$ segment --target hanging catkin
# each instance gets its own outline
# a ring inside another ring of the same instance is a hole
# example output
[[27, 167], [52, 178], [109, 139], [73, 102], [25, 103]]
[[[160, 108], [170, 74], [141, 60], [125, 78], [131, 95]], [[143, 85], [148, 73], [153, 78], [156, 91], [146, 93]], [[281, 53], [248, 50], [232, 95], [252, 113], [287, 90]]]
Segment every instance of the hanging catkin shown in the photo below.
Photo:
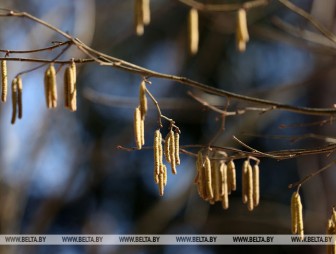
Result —
[[73, 64], [72, 64], [66, 68], [64, 74], [64, 91], [65, 103], [65, 107], [72, 111], [76, 111], [77, 109], [77, 101], [76, 99], [77, 95], [76, 84], [76, 80], [75, 73], [76, 71]]
[[246, 43], [248, 42], [249, 38], [248, 30], [247, 25], [246, 10], [244, 9], [239, 9], [237, 13], [237, 26], [236, 33], [237, 47], [240, 52], [241, 52], [245, 51], [246, 47]]
[[1, 68], [2, 80], [1, 87], [2, 89], [1, 94], [1, 98], [2, 102], [6, 102], [7, 96], [8, 79], [7, 78], [7, 62], [6, 60], [2, 60], [1, 63]]
[[136, 146], [139, 151], [142, 147], [142, 133], [141, 124], [142, 126], [141, 119], [141, 115], [139, 107], [136, 107], [134, 113], [134, 133]]
[[253, 168], [253, 199], [254, 207], [255, 207], [259, 205], [260, 195], [259, 176], [260, 174], [259, 171], [259, 165], [257, 164], [255, 164]]
[[136, 34], [139, 36], [143, 35], [144, 31], [144, 19], [143, 10], [144, 6], [143, 1], [145, 0], [135, 0], [134, 16], [135, 18], [135, 26]]
[[221, 162], [220, 169], [222, 177], [222, 205], [223, 209], [228, 209], [229, 207], [228, 189], [228, 185], [227, 170], [227, 165], [223, 162], [222, 164]]
[[12, 81], [11, 89], [12, 91], [12, 113], [11, 124], [14, 124], [16, 120], [17, 112], [17, 78], [15, 77]]
[[57, 91], [56, 76], [56, 72], [55, 68], [53, 64], [49, 64], [51, 65], [46, 69], [44, 77], [45, 95], [45, 97], [47, 108], [56, 108], [57, 106]]
[[144, 80], [143, 80], [140, 85], [139, 93], [140, 109], [142, 119], [144, 119], [148, 108], [147, 104], [146, 91], [146, 84]]
[[243, 204], [246, 204], [248, 200], [248, 169], [249, 161], [247, 160], [245, 160], [243, 164], [242, 175], [242, 198]]
[[249, 162], [247, 172], [247, 206], [249, 211], [253, 211], [254, 207], [253, 192], [253, 172], [252, 167]]
[[193, 8], [191, 8], [189, 12], [189, 20], [188, 24], [189, 30], [188, 28], [189, 36], [189, 50], [192, 55], [196, 54], [198, 50], [199, 36], [198, 20], [199, 18], [197, 9]]
[[304, 233], [303, 220], [302, 205], [300, 196], [298, 192], [299, 191], [297, 191], [293, 193], [291, 200], [291, 211], [292, 233], [295, 234], [299, 234], [303, 240]]
[[23, 114], [23, 108], [22, 97], [22, 93], [23, 89], [22, 80], [21, 76], [17, 76], [17, 98], [18, 114], [18, 118], [21, 119]]
[[149, 25], [151, 20], [150, 5], [150, 0], [142, 0], [142, 3], [143, 7], [142, 6], [143, 14], [143, 21], [144, 25]]
[[161, 130], [156, 130], [154, 136], [153, 151], [154, 149], [154, 169], [155, 175], [159, 175], [162, 163], [162, 137], [160, 131]]
[[174, 136], [175, 138], [175, 157], [176, 165], [180, 165], [180, 161], [179, 150], [180, 150], [179, 148], [180, 136], [178, 132], [175, 132]]
[[168, 147], [169, 145], [169, 150], [170, 156], [169, 156], [171, 161], [170, 161], [172, 173], [175, 174], [177, 173], [176, 169], [176, 165], [175, 150], [175, 138], [174, 133], [171, 129], [170, 132], [169, 136], [170, 134], [169, 142]]
[[205, 180], [206, 196], [206, 200], [209, 200], [213, 199], [214, 196], [213, 195], [212, 185], [211, 172], [211, 164], [210, 160], [208, 156], [205, 156], [204, 166], [205, 168]]
[[228, 184], [229, 188], [228, 190], [229, 192], [237, 190], [236, 189], [236, 172], [235, 165], [233, 160], [231, 160], [227, 163], [228, 177]]

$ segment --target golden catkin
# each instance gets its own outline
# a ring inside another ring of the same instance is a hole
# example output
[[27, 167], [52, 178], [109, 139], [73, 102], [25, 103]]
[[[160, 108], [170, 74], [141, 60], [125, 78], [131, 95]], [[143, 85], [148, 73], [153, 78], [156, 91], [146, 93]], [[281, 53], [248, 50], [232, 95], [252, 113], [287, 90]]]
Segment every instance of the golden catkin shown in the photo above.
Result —
[[18, 114], [18, 118], [21, 119], [23, 114], [23, 108], [22, 97], [22, 93], [23, 89], [22, 80], [21, 76], [17, 76], [17, 98]]
[[141, 141], [141, 142], [142, 147], [145, 143], [145, 138], [144, 123], [144, 119], [141, 119], [140, 123], [140, 127]]
[[291, 224], [292, 234], [296, 234], [298, 232], [297, 221], [298, 216], [297, 215], [297, 201], [296, 196], [298, 195], [297, 192], [295, 192], [292, 194], [291, 201]]
[[171, 132], [170, 132], [166, 135], [164, 145], [164, 152], [165, 158], [168, 163], [171, 163], [171, 159], [170, 154], [171, 156], [170, 147], [170, 142], [171, 136]]
[[248, 200], [248, 195], [247, 197], [248, 191], [248, 169], [249, 161], [247, 160], [245, 160], [243, 164], [242, 173], [242, 200], [243, 204], [246, 204]]
[[302, 240], [304, 236], [304, 232], [303, 217], [303, 209], [300, 196], [298, 192], [296, 197], [297, 209], [297, 232], [301, 237]]
[[50, 64], [49, 69], [49, 77], [48, 75], [49, 83], [48, 81], [49, 88], [48, 90], [50, 95], [49, 95], [51, 103], [51, 108], [56, 108], [57, 106], [57, 91], [56, 76], [56, 72], [55, 68], [53, 64]]
[[45, 99], [47, 108], [51, 108], [50, 91], [49, 92], [50, 87], [50, 83], [49, 85], [50, 79], [49, 80], [50, 72], [48, 67], [45, 71], [44, 76], [44, 85]]
[[202, 199], [205, 199], [205, 194], [204, 196], [205, 191], [205, 187], [203, 177], [204, 179], [203, 160], [203, 156], [201, 151], [199, 151], [197, 156], [196, 167], [197, 171], [195, 179], [195, 184], [197, 184], [197, 187], [198, 193]]
[[73, 79], [73, 81], [76, 85], [77, 79], [77, 69], [76, 64], [73, 58], [70, 65], [70, 66], [72, 73]]
[[144, 119], [147, 112], [148, 106], [147, 106], [146, 89], [146, 85], [145, 81], [142, 81], [140, 85], [139, 93], [140, 109], [142, 119]]
[[259, 175], [260, 177], [259, 169], [259, 165], [257, 164], [255, 164], [253, 168], [253, 199], [254, 207], [258, 206], [259, 204], [260, 196], [260, 192]]
[[227, 170], [227, 166], [224, 162], [220, 164], [220, 169], [222, 176], [222, 205], [223, 209], [228, 209], [229, 207], [229, 199], [228, 194], [229, 196], [228, 189], [228, 185]]
[[70, 88], [70, 107], [71, 111], [76, 111], [77, 109], [77, 93], [76, 78], [77, 80], [76, 74], [77, 76], [76, 66], [74, 61], [73, 60], [70, 66], [70, 70], [72, 74], [71, 76], [72, 78], [72, 82]]
[[171, 129], [170, 132], [169, 136], [170, 134], [169, 142], [168, 147], [169, 145], [169, 150], [170, 156], [169, 156], [171, 161], [170, 161], [172, 173], [175, 174], [177, 173], [176, 169], [176, 165], [175, 150], [175, 138], [174, 133]]
[[205, 178], [204, 176], [205, 182], [206, 196], [206, 200], [210, 200], [214, 198], [212, 187], [211, 170], [211, 164], [210, 160], [208, 156], [206, 156], [205, 159], [204, 163], [205, 173]]
[[227, 164], [228, 170], [227, 168], [228, 172], [228, 176], [230, 176], [228, 180], [230, 188], [230, 191], [235, 191], [236, 189], [236, 172], [235, 165], [233, 160], [230, 160]]
[[12, 81], [11, 89], [12, 91], [12, 113], [11, 124], [14, 124], [16, 120], [17, 112], [17, 78], [15, 77]]
[[64, 101], [65, 107], [71, 110], [71, 93], [73, 81], [73, 73], [70, 66], [69, 66], [65, 69], [64, 74]]
[[162, 137], [160, 131], [161, 130], [156, 130], [154, 136], [153, 150], [154, 152], [154, 169], [155, 175], [159, 175], [162, 163]]
[[180, 158], [179, 154], [180, 148], [179, 149], [180, 136], [178, 132], [176, 132], [174, 133], [175, 143], [175, 157], [176, 165], [180, 165]]
[[135, 0], [134, 16], [135, 18], [135, 26], [136, 34], [139, 36], [143, 35], [144, 31], [144, 24], [143, 7], [143, 1], [145, 0]]
[[162, 164], [162, 170], [161, 174], [163, 174], [164, 178], [163, 177], [164, 181], [164, 186], [168, 185], [167, 184], [167, 169], [166, 165]]
[[248, 187], [247, 185], [247, 206], [249, 211], [253, 211], [254, 207], [253, 192], [253, 172], [252, 167], [249, 163], [248, 167], [247, 174]]
[[139, 151], [142, 147], [141, 128], [141, 116], [139, 107], [136, 107], [134, 113], [134, 133], [136, 146]]
[[211, 167], [212, 183], [212, 187], [214, 195], [214, 199], [212, 199], [216, 202], [221, 200], [221, 179], [220, 170], [219, 165], [220, 167], [220, 162], [216, 160], [212, 160], [211, 163]]
[[142, 9], [143, 15], [143, 21], [144, 25], [149, 25], [151, 20], [150, 5], [150, 0], [142, 0], [142, 5], [143, 5]]
[[163, 196], [164, 194], [164, 176], [165, 175], [161, 174], [159, 176], [159, 192], [160, 196]]
[[1, 94], [1, 98], [2, 102], [6, 102], [7, 96], [8, 79], [7, 78], [7, 62], [6, 60], [2, 60], [1, 63], [1, 68], [2, 82], [1, 87], [2, 89]]
[[198, 50], [199, 36], [199, 27], [198, 20], [199, 22], [198, 12], [195, 8], [191, 8], [189, 12], [188, 33], [189, 31], [189, 50], [192, 55], [196, 54]]
[[244, 9], [239, 9], [237, 13], [237, 26], [236, 33], [237, 47], [240, 52], [241, 52], [245, 51], [246, 47], [246, 42], [248, 42], [249, 38], [248, 30], [247, 25], [246, 10]]

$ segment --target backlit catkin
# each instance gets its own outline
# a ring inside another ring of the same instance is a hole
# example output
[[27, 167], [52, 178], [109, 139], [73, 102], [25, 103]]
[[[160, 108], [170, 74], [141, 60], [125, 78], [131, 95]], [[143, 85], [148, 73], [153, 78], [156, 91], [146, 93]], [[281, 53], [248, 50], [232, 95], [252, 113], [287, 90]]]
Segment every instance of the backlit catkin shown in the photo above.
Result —
[[197, 157], [196, 165], [197, 171], [196, 177], [195, 178], [195, 182], [197, 185], [198, 194], [199, 194], [202, 199], [205, 199], [206, 193], [206, 191], [204, 181], [204, 171], [203, 160], [203, 156], [201, 151], [199, 151]]
[[253, 168], [253, 199], [254, 207], [255, 207], [259, 205], [260, 195], [259, 176], [260, 174], [259, 171], [259, 165], [257, 164], [255, 164]]
[[150, 23], [151, 18], [150, 7], [150, 0], [142, 0], [142, 2], [143, 8], [142, 6], [143, 14], [143, 21], [144, 25], [149, 25]]
[[248, 169], [249, 161], [247, 160], [245, 160], [243, 164], [242, 173], [242, 200], [243, 204], [246, 204], [248, 200]]
[[291, 206], [292, 226], [292, 233], [295, 234], [299, 234], [303, 240], [304, 233], [303, 220], [302, 205], [300, 196], [298, 192], [294, 192], [292, 196], [291, 202]]
[[248, 42], [249, 38], [248, 30], [247, 25], [246, 10], [244, 9], [239, 9], [237, 15], [237, 29], [236, 33], [237, 47], [240, 52], [241, 52], [245, 51], [246, 47], [246, 42]]
[[53, 64], [49, 64], [51, 65], [46, 69], [44, 77], [45, 95], [45, 97], [47, 108], [56, 108], [57, 106], [57, 91], [56, 76], [56, 72], [55, 68]]
[[160, 196], [163, 196], [164, 194], [164, 176], [165, 175], [161, 174], [159, 176], [159, 192]]
[[18, 90], [17, 94], [17, 98], [18, 114], [18, 118], [21, 119], [23, 114], [23, 108], [22, 97], [22, 93], [23, 89], [22, 80], [21, 76], [17, 76], [17, 90]]
[[142, 81], [140, 85], [139, 97], [140, 105], [140, 110], [142, 119], [144, 119], [148, 108], [147, 104], [146, 91], [146, 85], [145, 81]]
[[214, 197], [213, 201], [215, 202], [221, 200], [220, 197], [221, 187], [221, 183], [219, 165], [219, 161], [215, 160], [212, 160], [211, 163], [211, 172], [212, 182], [212, 186]]
[[209, 200], [210, 200], [214, 198], [212, 187], [211, 170], [211, 164], [210, 160], [208, 156], [206, 156], [205, 159], [204, 163], [205, 171], [205, 178], [206, 198], [204, 199]]
[[189, 20], [188, 24], [189, 28], [188, 30], [189, 34], [189, 50], [192, 55], [196, 54], [198, 50], [199, 36], [199, 26], [198, 21], [199, 17], [198, 16], [198, 12], [195, 8], [191, 8], [189, 12]]
[[168, 144], [169, 148], [170, 157], [171, 163], [170, 161], [172, 173], [175, 174], [177, 173], [176, 169], [176, 165], [175, 150], [175, 138], [174, 133], [171, 129], [169, 136], [170, 134], [169, 142], [169, 146]]
[[142, 131], [141, 127], [142, 123], [140, 110], [139, 107], [136, 107], [134, 113], [134, 133], [136, 146], [139, 151], [142, 147]]
[[76, 98], [77, 96], [75, 71], [72, 65], [70, 65], [65, 69], [64, 76], [64, 89], [65, 103], [65, 107], [72, 111], [76, 111], [77, 109], [77, 102]]
[[135, 26], [136, 34], [139, 36], [143, 35], [144, 31], [144, 19], [143, 10], [144, 6], [143, 1], [145, 0], [135, 0], [134, 16], [135, 20]]
[[170, 132], [166, 135], [164, 145], [164, 152], [165, 158], [168, 163], [171, 163], [171, 155], [170, 148], [171, 148], [170, 146], [171, 142], [170, 144], [170, 139], [172, 138], [171, 134], [173, 133], [171, 132]]
[[220, 169], [222, 177], [222, 195], [223, 193], [222, 200], [222, 205], [223, 209], [228, 209], [229, 207], [229, 199], [228, 194], [229, 196], [228, 189], [228, 185], [227, 170], [227, 166], [224, 162], [220, 164]]
[[228, 187], [229, 193], [236, 190], [236, 172], [235, 165], [233, 160], [231, 160], [227, 163], [228, 177]]
[[12, 81], [11, 89], [12, 91], [12, 113], [11, 124], [14, 124], [16, 120], [17, 112], [17, 78], [15, 77]]
[[247, 171], [247, 179], [248, 183], [247, 188], [247, 206], [249, 211], [253, 211], [254, 207], [253, 192], [253, 172], [252, 167], [249, 163]]
[[156, 130], [154, 136], [153, 150], [154, 152], [154, 171], [157, 176], [158, 174], [159, 176], [162, 163], [162, 137], [160, 131], [161, 130]]
[[180, 161], [179, 150], [180, 150], [179, 148], [180, 136], [178, 132], [176, 132], [174, 133], [175, 143], [174, 141], [175, 147], [175, 157], [176, 165], [180, 165]]
[[6, 102], [7, 96], [8, 79], [7, 78], [7, 62], [6, 60], [2, 60], [1, 63], [1, 70], [2, 80], [1, 87], [2, 89], [1, 94], [1, 98], [2, 102]]

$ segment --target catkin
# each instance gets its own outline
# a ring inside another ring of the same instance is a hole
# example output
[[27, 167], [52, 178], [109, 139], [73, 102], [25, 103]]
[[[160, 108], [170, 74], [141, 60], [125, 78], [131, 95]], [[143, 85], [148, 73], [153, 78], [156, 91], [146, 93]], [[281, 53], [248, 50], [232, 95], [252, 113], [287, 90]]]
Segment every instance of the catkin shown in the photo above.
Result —
[[144, 5], [143, 4], [143, 0], [135, 0], [135, 10], [134, 14], [135, 18], [135, 26], [136, 34], [139, 36], [143, 35], [144, 31], [144, 22], [143, 9]]
[[73, 81], [76, 85], [77, 79], [77, 71], [76, 64], [73, 58], [70, 65], [70, 66], [72, 73], [73, 79]]
[[178, 132], [175, 132], [174, 136], [175, 140], [175, 157], [176, 165], [180, 165], [180, 162], [179, 149], [180, 151], [179, 146], [179, 142], [180, 136]]
[[246, 204], [248, 200], [248, 169], [249, 161], [247, 160], [243, 162], [242, 179], [242, 200], [243, 204]]
[[154, 136], [153, 151], [154, 149], [154, 169], [155, 175], [159, 175], [160, 173], [160, 168], [162, 164], [162, 140], [161, 142], [162, 137], [160, 131], [161, 130], [156, 130]]
[[164, 152], [165, 158], [168, 163], [171, 163], [171, 157], [170, 146], [171, 132], [170, 132], [166, 135], [164, 145]]
[[253, 172], [252, 167], [249, 163], [248, 167], [247, 174], [248, 187], [247, 185], [247, 206], [249, 211], [253, 211], [254, 207], [253, 192]]
[[16, 120], [17, 112], [17, 78], [15, 77], [12, 81], [12, 86], [11, 84], [12, 92], [12, 113], [11, 124], [14, 124]]
[[300, 238], [303, 239], [304, 233], [303, 220], [302, 205], [300, 196], [298, 192], [294, 192], [292, 196], [291, 203], [292, 225], [292, 233], [294, 234], [298, 234], [302, 237]]
[[189, 24], [188, 22], [189, 28], [188, 30], [189, 34], [189, 50], [192, 55], [196, 54], [198, 50], [199, 36], [199, 30], [198, 19], [199, 19], [198, 15], [198, 11], [194, 8], [191, 8], [189, 12]]
[[141, 120], [141, 116], [139, 107], [136, 107], [134, 113], [134, 133], [136, 146], [139, 151], [142, 147], [142, 139]]
[[72, 64], [65, 69], [64, 78], [64, 85], [65, 107], [71, 110], [72, 111], [76, 111], [77, 109], [77, 103], [76, 99], [77, 95], [76, 84], [76, 76], [75, 78], [76, 73], [74, 72], [76, 72], [73, 64]]
[[254, 207], [255, 207], [259, 205], [260, 195], [259, 176], [260, 174], [259, 171], [259, 165], [257, 164], [255, 164], [253, 168], [253, 199]]
[[2, 86], [1, 98], [2, 102], [6, 102], [7, 96], [7, 89], [8, 85], [7, 74], [7, 62], [6, 60], [2, 60], [1, 63], [1, 69], [2, 81], [1, 88]]
[[238, 50], [241, 52], [245, 51], [246, 47], [246, 42], [248, 42], [249, 38], [248, 30], [247, 25], [246, 10], [244, 9], [239, 9], [237, 15], [237, 29], [236, 33], [237, 43]]
[[205, 199], [205, 194], [204, 196], [205, 191], [205, 187], [203, 178], [204, 176], [203, 171], [203, 156], [201, 151], [199, 151], [197, 157], [196, 165], [197, 173], [195, 179], [195, 184], [197, 184], [197, 187], [198, 193], [202, 199]]
[[222, 164], [221, 162], [220, 169], [222, 177], [222, 205], [223, 209], [228, 209], [229, 207], [229, 201], [228, 194], [229, 196], [228, 189], [228, 184], [227, 171], [227, 167], [225, 163], [223, 162]]
[[164, 181], [164, 186], [168, 185], [167, 184], [167, 170], [166, 165], [162, 164], [162, 170], [161, 174], [163, 174], [164, 178], [163, 177]]
[[145, 143], [145, 139], [144, 124], [144, 119], [141, 119], [140, 123], [140, 127], [141, 141], [141, 142], [142, 147]]
[[21, 76], [17, 76], [17, 90], [18, 90], [17, 94], [17, 98], [18, 114], [18, 118], [21, 119], [23, 114], [23, 110], [22, 95], [23, 86], [22, 84], [22, 80]]
[[229, 176], [228, 180], [229, 192], [237, 190], [236, 189], [236, 172], [235, 165], [233, 160], [230, 160], [227, 164], [228, 170], [227, 168], [228, 172], [228, 176]]
[[161, 174], [159, 176], [159, 192], [160, 196], [163, 196], [164, 194], [164, 176], [165, 175]]
[[56, 72], [55, 68], [53, 64], [49, 64], [51, 65], [46, 69], [44, 77], [45, 95], [45, 97], [47, 108], [56, 108], [57, 106], [57, 93], [56, 76]]
[[214, 201], [220, 201], [221, 188], [221, 184], [219, 164], [220, 162], [216, 160], [212, 160], [211, 163], [212, 184], [212, 187], [214, 195]]
[[298, 195], [297, 192], [295, 192], [292, 194], [291, 201], [291, 222], [292, 234], [296, 234], [298, 232], [297, 223], [297, 206], [296, 195]]
[[175, 138], [174, 133], [171, 129], [170, 132], [169, 136], [170, 134], [169, 142], [169, 150], [170, 156], [169, 156], [171, 161], [170, 161], [172, 173], [175, 174], [177, 173], [176, 169], [176, 165], [175, 150]]
[[146, 85], [145, 81], [142, 81], [140, 85], [139, 97], [140, 105], [141, 118], [144, 119], [148, 108], [147, 104], [146, 91]]
[[49, 88], [48, 90], [50, 94], [49, 96], [51, 101], [51, 103], [50, 103], [52, 108], [56, 108], [57, 106], [57, 91], [56, 76], [56, 72], [55, 68], [53, 64], [52, 63], [49, 67], [49, 83], [48, 81]]
[[142, 2], [143, 8], [142, 6], [143, 14], [143, 21], [144, 25], [149, 25], [150, 23], [151, 18], [150, 7], [150, 0], [142, 0]]
[[208, 156], [207, 157], [206, 155], [204, 164], [205, 170], [205, 180], [206, 196], [206, 200], [210, 200], [213, 199], [214, 196], [213, 195], [212, 185], [211, 172], [211, 164], [210, 160]]

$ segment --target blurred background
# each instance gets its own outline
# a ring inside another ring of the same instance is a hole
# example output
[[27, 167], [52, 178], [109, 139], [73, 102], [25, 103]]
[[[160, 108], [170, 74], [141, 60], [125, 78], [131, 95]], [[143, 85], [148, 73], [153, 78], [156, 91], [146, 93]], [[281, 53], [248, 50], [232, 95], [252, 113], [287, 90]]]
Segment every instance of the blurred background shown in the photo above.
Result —
[[[2, 234], [269, 234], [290, 234], [290, 198], [293, 191], [288, 189], [288, 185], [319, 169], [334, 159], [334, 155], [312, 155], [296, 159], [279, 161], [268, 159], [261, 159], [261, 204], [251, 213], [241, 201], [240, 173], [241, 161], [237, 161], [238, 190], [230, 196], [230, 209], [223, 210], [220, 203], [210, 205], [199, 197], [194, 184], [195, 170], [195, 157], [182, 154], [176, 176], [169, 173], [165, 195], [161, 198], [153, 178], [153, 149], [130, 152], [116, 149], [118, 145], [134, 148], [133, 125], [133, 112], [138, 103], [140, 76], [94, 63], [78, 65], [78, 110], [74, 113], [62, 108], [63, 67], [58, 75], [58, 90], [60, 99], [56, 110], [47, 110], [45, 105], [43, 78], [45, 67], [23, 75], [23, 119], [10, 125], [11, 101], [0, 105], [0, 167], [1, 171], [0, 198], [0, 229]], [[0, 7], [28, 12], [80, 39], [85, 43], [102, 52], [159, 72], [184, 76], [225, 90], [294, 105], [317, 107], [334, 107], [336, 71], [334, 62], [335, 45], [319, 34], [303, 19], [275, 1], [266, 6], [248, 10], [248, 20], [251, 39], [245, 53], [239, 53], [235, 46], [236, 12], [200, 12], [200, 37], [199, 52], [194, 56], [188, 55], [187, 16], [189, 8], [179, 1], [163, 0], [151, 0], [152, 21], [142, 37], [136, 37], [134, 27], [134, 0], [86, 0], [76, 1], [2, 0]], [[214, 145], [244, 149], [232, 139], [233, 135], [260, 151], [317, 147], [327, 145], [325, 138], [315, 139], [311, 134], [334, 137], [335, 128], [327, 118], [306, 116], [282, 111], [272, 111], [264, 114], [252, 113], [227, 118], [225, 132], [216, 141]], [[164, 114], [174, 120], [181, 131], [181, 145], [207, 144], [220, 127], [219, 115], [202, 106], [186, 94], [192, 88], [170, 81], [151, 78], [148, 88], [158, 101]], [[0, 246], [1, 253], [175, 253], [191, 253], [208, 254], [224, 252], [229, 253], [296, 253], [300, 252], [325, 253], [325, 246], [102, 246]], [[303, 202], [305, 234], [323, 234], [335, 200], [335, 169], [329, 169], [303, 185], [301, 191]], [[60, 35], [25, 18], [1, 17], [0, 49], [24, 50], [47, 47], [54, 41], [65, 41]], [[310, 13], [331, 31], [335, 28], [335, 0], [293, 1]], [[146, 146], [152, 146], [154, 131], [158, 128], [156, 107], [149, 101], [149, 112], [146, 118], [145, 129]], [[37, 63], [9, 62], [8, 67], [10, 81], [18, 72], [33, 68]], [[52, 59], [59, 53], [60, 48], [52, 51], [9, 56]], [[226, 99], [197, 92], [198, 96], [219, 107], [225, 106]], [[87, 58], [80, 51], [71, 48], [60, 59]], [[232, 100], [230, 106], [233, 110], [245, 107], [246, 103]], [[202, 0], [206, 3], [234, 3], [243, 1]], [[164, 121], [163, 136], [167, 133], [169, 123]], [[304, 33], [305, 29], [312, 30], [314, 34]]]

